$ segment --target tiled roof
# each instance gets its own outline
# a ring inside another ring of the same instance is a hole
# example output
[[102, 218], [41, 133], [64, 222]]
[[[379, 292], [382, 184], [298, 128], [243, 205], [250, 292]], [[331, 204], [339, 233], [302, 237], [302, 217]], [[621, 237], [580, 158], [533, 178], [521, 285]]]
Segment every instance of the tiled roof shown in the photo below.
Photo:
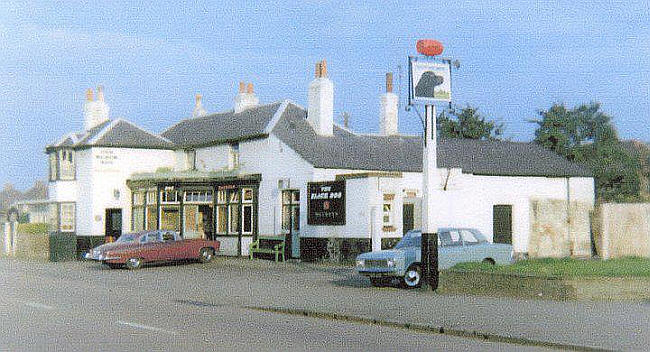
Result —
[[[334, 135], [330, 137], [318, 136], [306, 120], [306, 110], [290, 103], [273, 130], [274, 134], [311, 164], [318, 168], [325, 168], [388, 171], [422, 172], [422, 138], [415, 136], [386, 136], [354, 134], [338, 126], [334, 126]], [[438, 144], [438, 167], [461, 167], [464, 172], [485, 175], [530, 176], [578, 176], [591, 177], [591, 171], [533, 143], [526, 143], [502, 141], [488, 141], [465, 139], [439, 139]]]
[[153, 133], [147, 131], [123, 119], [116, 119], [118, 120], [104, 122], [86, 132], [69, 134], [56, 143], [49, 145], [46, 149], [53, 149], [62, 147], [83, 148], [93, 146], [131, 148], [172, 149], [174, 144], [166, 139]]
[[[183, 120], [168, 129], [160, 136], [146, 131], [124, 120], [106, 122], [82, 134], [71, 134], [47, 148], [97, 146], [146, 148], [180, 148], [197, 147], [256, 138], [263, 138], [272, 133], [294, 150], [304, 159], [316, 168], [381, 171], [422, 172], [422, 142], [420, 136], [386, 136], [357, 134], [335, 125], [333, 137], [318, 136], [306, 119], [307, 110], [287, 101], [257, 106], [236, 114], [232, 111]], [[572, 177], [592, 177], [591, 170], [570, 161], [534, 143], [461, 139], [440, 139], [438, 143], [438, 165], [445, 168], [452, 167], [462, 168], [464, 172], [483, 175]]]
[[262, 105], [248, 109], [238, 113], [231, 111], [223, 113], [210, 114], [206, 116], [184, 120], [171, 127], [162, 133], [162, 136], [170, 140], [178, 147], [193, 147], [241, 140], [265, 136], [266, 134], [265, 129], [275, 114], [282, 104], [280, 101], [272, 104]]

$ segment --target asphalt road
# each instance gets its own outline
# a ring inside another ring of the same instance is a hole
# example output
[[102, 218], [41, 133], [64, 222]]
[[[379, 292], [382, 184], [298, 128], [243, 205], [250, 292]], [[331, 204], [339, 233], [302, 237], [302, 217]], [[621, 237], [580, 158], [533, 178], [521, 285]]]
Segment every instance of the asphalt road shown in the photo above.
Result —
[[[364, 323], [263, 311], [254, 307], [270, 307], [279, 302], [290, 303], [306, 293], [313, 297], [321, 293], [326, 301], [333, 296], [345, 301], [348, 287], [333, 279], [341, 275], [340, 269], [298, 264], [292, 264], [279, 267], [269, 262], [219, 258], [207, 265], [195, 263], [149, 267], [137, 271], [111, 270], [92, 262], [42, 263], [0, 258], [0, 327], [0, 351], [226, 351], [310, 351], [314, 350], [337, 351], [462, 351], [507, 351], [546, 350], [540, 347], [496, 342]], [[356, 278], [351, 271], [342, 270], [348, 280]], [[401, 291], [392, 289], [391, 293], [398, 299]], [[364, 278], [358, 278], [362, 287]]]

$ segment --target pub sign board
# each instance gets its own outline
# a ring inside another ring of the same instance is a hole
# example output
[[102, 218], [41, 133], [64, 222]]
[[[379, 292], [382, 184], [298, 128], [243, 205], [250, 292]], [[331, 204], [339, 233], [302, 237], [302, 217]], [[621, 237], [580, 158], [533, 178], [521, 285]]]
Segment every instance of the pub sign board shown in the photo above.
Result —
[[308, 202], [308, 225], [345, 225], [345, 181], [331, 181], [329, 182], [308, 182], [307, 192]]

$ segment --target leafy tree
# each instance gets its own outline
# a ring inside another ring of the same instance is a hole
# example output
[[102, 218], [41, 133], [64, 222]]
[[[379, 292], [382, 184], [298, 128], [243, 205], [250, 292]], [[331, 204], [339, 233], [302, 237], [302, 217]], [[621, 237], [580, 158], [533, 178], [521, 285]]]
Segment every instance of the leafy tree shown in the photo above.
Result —
[[538, 125], [535, 135], [535, 142], [564, 156], [571, 160], [578, 161], [582, 159], [579, 146], [589, 143], [605, 142], [611, 140], [618, 140], [615, 128], [612, 124], [610, 116], [600, 111], [600, 103], [594, 102], [589, 104], [583, 104], [573, 109], [567, 109], [564, 104], [553, 104], [549, 110], [543, 110], [539, 112], [541, 118], [530, 120]]
[[553, 104], [550, 109], [539, 111], [540, 118], [530, 121], [538, 125], [535, 133], [535, 142], [564, 156], [568, 159], [582, 164], [590, 168], [595, 175], [597, 196], [602, 201], [629, 201], [638, 199], [639, 191], [639, 170], [640, 166], [637, 160], [629, 154], [618, 138], [615, 128], [612, 123], [612, 117], [600, 111], [600, 103], [593, 102], [589, 104], [583, 104], [569, 110], [564, 104]]
[[493, 121], [489, 121], [479, 113], [477, 108], [468, 106], [459, 110], [453, 108], [442, 111], [437, 118], [437, 128], [440, 136], [448, 138], [462, 138], [488, 140], [492, 140], [501, 139], [504, 127], [502, 123], [497, 123]]

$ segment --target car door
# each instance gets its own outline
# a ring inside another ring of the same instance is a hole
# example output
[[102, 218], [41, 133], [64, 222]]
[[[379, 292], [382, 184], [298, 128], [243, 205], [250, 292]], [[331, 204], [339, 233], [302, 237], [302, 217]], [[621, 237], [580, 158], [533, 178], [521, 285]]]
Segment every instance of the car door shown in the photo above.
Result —
[[158, 261], [163, 260], [163, 253], [161, 253], [161, 243], [160, 234], [157, 232], [152, 232], [145, 235], [142, 243], [140, 252], [143, 259], [147, 262]]
[[462, 229], [458, 231], [460, 232], [463, 244], [464, 253], [465, 261], [472, 262], [482, 261], [485, 257], [485, 248], [474, 234], [473, 232], [467, 229]]
[[178, 260], [186, 258], [187, 255], [183, 245], [183, 241], [179, 238], [178, 239], [173, 231], [163, 231], [162, 234], [162, 250], [166, 261], [167, 260]]
[[459, 231], [455, 230], [446, 230], [439, 233], [440, 244], [439, 253], [439, 269], [447, 269], [458, 263], [465, 261], [465, 254], [463, 250], [462, 242]]

